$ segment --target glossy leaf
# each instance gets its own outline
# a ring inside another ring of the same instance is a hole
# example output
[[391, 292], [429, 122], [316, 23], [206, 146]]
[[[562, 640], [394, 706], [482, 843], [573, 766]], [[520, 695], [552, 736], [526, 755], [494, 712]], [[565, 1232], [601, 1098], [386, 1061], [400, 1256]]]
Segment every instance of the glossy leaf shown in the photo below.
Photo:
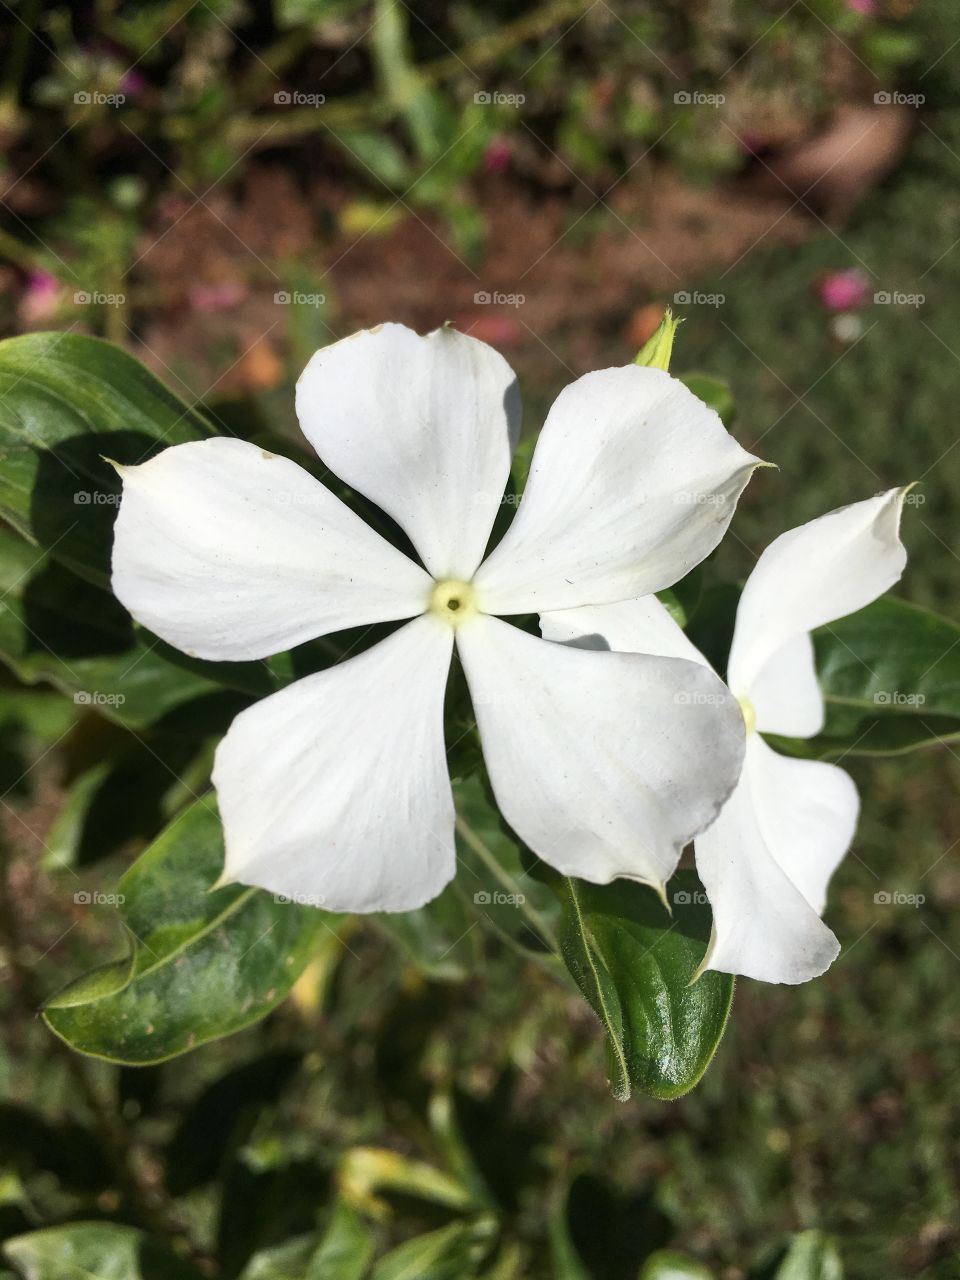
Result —
[[827, 707], [826, 727], [810, 747], [820, 756], [828, 758], [843, 754], [876, 755], [894, 754], [924, 745], [960, 739], [960, 625], [936, 614], [895, 598], [883, 598], [859, 612], [814, 632], [817, 668]]
[[50, 550], [56, 560], [97, 585], [109, 585], [109, 553], [120, 482], [105, 457], [127, 464], [136, 464], [160, 448], [210, 435], [205, 419], [179, 399], [133, 357], [113, 345], [91, 337], [66, 333], [32, 333], [0, 342], [0, 515], [34, 545]]
[[156, 1244], [136, 1228], [109, 1222], [79, 1222], [32, 1232], [6, 1241], [3, 1247], [8, 1261], [14, 1265], [24, 1280], [167, 1280], [197, 1280], [199, 1273]]
[[0, 528], [0, 658], [24, 683], [48, 682], [80, 704], [123, 724], [136, 727], [150, 724], [186, 701], [227, 687], [262, 695], [273, 691], [277, 683], [261, 663], [211, 663], [189, 658], [134, 625], [126, 611], [110, 593], [95, 586], [55, 562], [54, 554], [41, 552], [10, 531]]
[[559, 876], [554, 882], [564, 908], [559, 940], [563, 958], [585, 998], [598, 1016], [607, 1035], [611, 1090], [620, 1101], [628, 1099], [635, 1088], [661, 1098], [677, 1098], [698, 1083], [723, 1035], [735, 985], [731, 976], [708, 972], [690, 985], [706, 950], [710, 932], [710, 914], [702, 887], [693, 872], [680, 872], [669, 882], [672, 916], [650, 888], [622, 879], [602, 886]]
[[309, 907], [276, 901], [272, 895], [237, 884], [209, 892], [223, 865], [221, 824], [212, 797], [203, 797], [182, 813], [119, 881], [116, 892], [123, 899], [117, 910], [129, 936], [130, 954], [81, 978], [49, 1002], [43, 1016], [53, 1031], [78, 1051], [135, 1066], [161, 1061], [252, 1024], [276, 1006], [284, 997], [307, 964], [321, 934], [342, 919]]

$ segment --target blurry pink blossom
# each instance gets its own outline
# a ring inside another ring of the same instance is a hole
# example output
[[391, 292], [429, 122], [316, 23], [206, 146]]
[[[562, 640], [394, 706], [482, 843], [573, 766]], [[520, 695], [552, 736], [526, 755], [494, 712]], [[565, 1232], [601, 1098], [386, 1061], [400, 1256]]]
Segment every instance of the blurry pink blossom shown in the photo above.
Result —
[[119, 88], [122, 93], [131, 98], [135, 98], [142, 94], [147, 87], [147, 79], [138, 71], [131, 68], [122, 77]]
[[848, 9], [854, 12], [865, 15], [871, 15], [875, 13], [877, 8], [876, 0], [846, 0]]
[[193, 286], [189, 292], [189, 302], [192, 309], [201, 312], [214, 312], [231, 308], [242, 302], [247, 295], [246, 285], [236, 282], [217, 284], [201, 284]]
[[830, 273], [820, 279], [817, 288], [818, 295], [823, 305], [830, 311], [846, 311], [862, 307], [869, 299], [871, 288], [869, 279], [863, 271], [857, 268], [851, 268]]
[[483, 161], [485, 170], [492, 173], [502, 173], [509, 168], [512, 157], [512, 153], [509, 141], [506, 137], [499, 136], [491, 140], [485, 152]]
[[19, 301], [18, 311], [21, 322], [27, 327], [42, 324], [51, 319], [56, 314], [61, 286], [55, 277], [45, 271], [31, 272]]

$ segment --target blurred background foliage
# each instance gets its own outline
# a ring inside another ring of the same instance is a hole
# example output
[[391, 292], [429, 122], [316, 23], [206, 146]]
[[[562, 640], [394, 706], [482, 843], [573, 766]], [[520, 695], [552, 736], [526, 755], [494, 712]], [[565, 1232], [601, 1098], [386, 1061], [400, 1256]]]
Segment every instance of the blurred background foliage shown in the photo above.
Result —
[[[387, 317], [425, 329], [448, 320], [501, 348], [521, 374], [531, 437], [556, 391], [581, 371], [629, 361], [671, 301], [682, 318], [674, 366], [723, 376], [734, 391], [737, 438], [781, 468], [756, 477], [707, 578], [744, 577], [758, 551], [782, 529], [895, 484], [922, 479], [903, 531], [912, 557], [900, 594], [950, 615], [958, 614], [956, 516], [960, 342], [960, 18], [954, 0], [556, 0], [540, 3], [319, 0], [89, 0], [71, 7], [20, 0], [0, 6], [0, 333], [49, 328], [103, 335], [126, 347], [222, 430], [296, 437], [291, 385], [314, 347]], [[700, 1087], [676, 1103], [610, 1100], [599, 1028], [583, 1004], [508, 943], [471, 930], [449, 947], [412, 930], [405, 950], [370, 921], [329, 935], [289, 1000], [258, 1026], [165, 1065], [123, 1070], [75, 1057], [38, 1022], [36, 1009], [72, 975], [118, 953], [121, 933], [110, 906], [74, 900], [110, 891], [132, 858], [207, 781], [212, 746], [239, 704], [220, 694], [123, 726], [45, 684], [50, 649], [83, 654], [82, 620], [116, 625], [101, 593], [78, 597], [73, 635], [50, 635], [43, 602], [63, 593], [52, 565], [35, 577], [3, 529], [1, 629], [23, 604], [33, 638], [0, 687], [0, 825], [5, 859], [0, 1222], [9, 1273], [31, 1278], [225, 1276], [253, 1280], [377, 1276], [614, 1279], [958, 1277], [958, 963], [957, 758], [952, 750], [849, 764], [865, 800], [860, 834], [832, 889], [828, 917], [845, 950], [827, 976], [798, 990], [739, 983], [730, 1030]], [[876, 892], [924, 895], [921, 907], [877, 904]]]

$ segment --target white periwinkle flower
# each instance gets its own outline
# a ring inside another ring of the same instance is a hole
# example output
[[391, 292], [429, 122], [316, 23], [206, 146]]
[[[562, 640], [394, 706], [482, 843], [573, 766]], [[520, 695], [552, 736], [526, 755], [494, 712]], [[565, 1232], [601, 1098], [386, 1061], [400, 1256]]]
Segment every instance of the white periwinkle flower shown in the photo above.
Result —
[[410, 910], [437, 896], [455, 873], [454, 812], [443, 738], [443, 695], [455, 642], [465, 671], [494, 793], [505, 819], [537, 854], [561, 872], [604, 883], [620, 875], [662, 886], [688, 840], [712, 821], [740, 772], [745, 734], [737, 706], [714, 673], [686, 660], [585, 650], [547, 642], [495, 617], [611, 602], [659, 590], [678, 580], [718, 544], [756, 461], [729, 436], [716, 414], [665, 372], [632, 366], [589, 373], [564, 389], [551, 410], [536, 448], [523, 501], [501, 543], [483, 558], [506, 484], [521, 417], [516, 379], [502, 356], [484, 344], [446, 327], [425, 337], [391, 323], [317, 351], [297, 384], [301, 429], [329, 469], [393, 518], [406, 532], [423, 565], [394, 548], [302, 467], [238, 439], [218, 438], [171, 447], [140, 466], [125, 468], [113, 557], [113, 589], [135, 618], [181, 651], [207, 659], [255, 660], [343, 628], [413, 618], [362, 654], [290, 685], [239, 714], [217, 751], [214, 774], [226, 841], [225, 880], [237, 880], [342, 911]]
[[[742, 777], [716, 821], [696, 839], [696, 863], [714, 913], [714, 933], [702, 967], [773, 982], [800, 983], [824, 973], [840, 951], [835, 936], [821, 919], [829, 881], [853, 839], [859, 810], [856, 787], [846, 772], [833, 764], [782, 756], [765, 743], [762, 732], [807, 739], [819, 733], [824, 724], [824, 701], [816, 673], [811, 631], [865, 607], [900, 579], [907, 556], [898, 534], [905, 489], [896, 489], [827, 514], [778, 537], [759, 557], [740, 598], [727, 672], [728, 685], [743, 709], [747, 740]], [[614, 650], [657, 653], [707, 662], [657, 600], [653, 597], [606, 606], [557, 612], [541, 619], [544, 637], [582, 644], [600, 637]]]

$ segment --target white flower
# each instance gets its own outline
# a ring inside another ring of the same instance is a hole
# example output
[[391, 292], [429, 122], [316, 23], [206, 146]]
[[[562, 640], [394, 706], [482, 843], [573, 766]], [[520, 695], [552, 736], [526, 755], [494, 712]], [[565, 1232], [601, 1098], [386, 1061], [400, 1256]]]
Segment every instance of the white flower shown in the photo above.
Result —
[[603, 883], [621, 875], [663, 886], [687, 841], [710, 822], [737, 781], [744, 733], [737, 707], [715, 674], [689, 662], [632, 654], [599, 653], [548, 643], [494, 617], [603, 603], [658, 590], [679, 579], [714, 548], [757, 461], [736, 445], [715, 414], [666, 372], [632, 366], [590, 373], [566, 388], [553, 406], [537, 444], [523, 500], [503, 540], [483, 559], [506, 484], [521, 417], [515, 376], [500, 354], [447, 327], [425, 337], [391, 323], [317, 351], [298, 383], [297, 406], [302, 430], [330, 471], [393, 517], [409, 538], [425, 569], [382, 538], [303, 468], [243, 441], [221, 438], [171, 447], [141, 466], [121, 469], [123, 488], [113, 555], [113, 589], [137, 620], [182, 651], [208, 659], [256, 660], [342, 628], [414, 618], [357, 657], [300, 680], [239, 714], [217, 751], [214, 775], [226, 840], [225, 880], [237, 880], [344, 911], [410, 910], [435, 897], [455, 874], [454, 813], [443, 738], [443, 696], [455, 642], [470, 687], [491, 782], [504, 818], [537, 854], [561, 872]]
[[[897, 489], [832, 512], [779, 536], [760, 556], [741, 595], [728, 665], [728, 686], [743, 708], [748, 743], [740, 782], [713, 825], [696, 839], [696, 864], [713, 910], [714, 932], [702, 967], [773, 982], [800, 983], [824, 973], [840, 951], [838, 941], [821, 919], [829, 880], [852, 842], [858, 815], [858, 796], [851, 778], [834, 764], [781, 756], [764, 743], [762, 731], [807, 739], [824, 727], [824, 702], [816, 674], [810, 631], [865, 607], [898, 581], [907, 559], [898, 531], [905, 489]], [[659, 602], [653, 597], [614, 605], [548, 614], [541, 620], [544, 637], [571, 642], [601, 635], [612, 649], [672, 655], [707, 662]]]

